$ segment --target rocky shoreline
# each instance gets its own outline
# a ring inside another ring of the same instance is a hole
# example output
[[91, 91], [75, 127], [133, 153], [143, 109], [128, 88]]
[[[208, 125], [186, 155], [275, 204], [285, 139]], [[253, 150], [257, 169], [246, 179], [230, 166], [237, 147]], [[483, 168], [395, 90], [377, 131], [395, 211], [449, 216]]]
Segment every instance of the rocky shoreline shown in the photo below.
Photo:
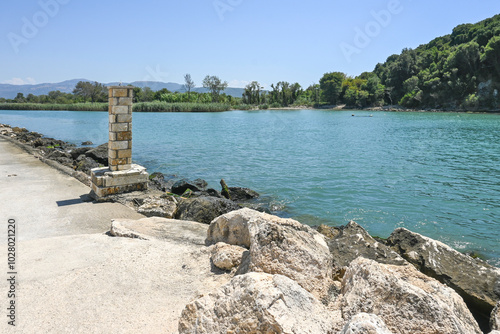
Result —
[[[106, 202], [117, 202], [125, 205], [148, 217], [153, 216], [203, 222], [207, 224], [219, 215], [244, 207], [248, 207], [261, 211], [270, 212], [266, 203], [254, 201], [260, 197], [258, 193], [250, 189], [241, 187], [228, 187], [221, 179], [221, 191], [209, 188], [206, 181], [200, 179], [190, 180], [156, 172], [150, 175], [148, 190], [110, 196], [100, 200]], [[108, 166], [108, 152], [107, 143], [95, 147], [87, 146], [80, 147], [60, 140], [44, 137], [41, 133], [27, 131], [27, 129], [0, 124], [0, 135], [21, 147], [26, 151], [42, 161], [90, 186], [90, 169]], [[92, 142], [85, 142], [84, 145], [92, 145]]]
[[[500, 334], [500, 269], [461, 253], [442, 243], [402, 228], [396, 229], [387, 240], [375, 239], [354, 221], [340, 227], [320, 226], [314, 229], [294, 220], [281, 218], [268, 214], [265, 206], [254, 204], [258, 194], [248, 188], [228, 187], [221, 179], [221, 191], [208, 188], [203, 179], [191, 181], [153, 173], [150, 179], [150, 190], [113, 196], [105, 200], [122, 203], [149, 217], [173, 218], [210, 224], [205, 242], [210, 251], [213, 266], [231, 275], [231, 280], [224, 286], [189, 303], [183, 311], [179, 324], [179, 333], [216, 333], [228, 331], [246, 333], [487, 333]], [[96, 147], [78, 147], [23, 129], [0, 124], [0, 134], [43, 161], [87, 184], [90, 180], [87, 173], [90, 169], [107, 163], [107, 144]], [[114, 221], [111, 234], [120, 235], [119, 221]], [[135, 236], [126, 233], [121, 236]]]

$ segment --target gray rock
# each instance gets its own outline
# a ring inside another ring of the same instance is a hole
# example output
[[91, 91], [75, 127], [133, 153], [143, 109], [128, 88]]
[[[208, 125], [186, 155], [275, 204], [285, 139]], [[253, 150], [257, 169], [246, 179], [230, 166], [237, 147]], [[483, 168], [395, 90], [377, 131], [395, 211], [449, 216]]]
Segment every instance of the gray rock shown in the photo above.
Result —
[[65, 157], [59, 157], [57, 158], [53, 158], [52, 160], [56, 161], [61, 164], [68, 167], [73, 168], [73, 159]]
[[351, 318], [350, 320], [339, 334], [392, 334], [383, 321], [377, 315], [364, 313], [359, 313]]
[[234, 201], [246, 201], [251, 199], [258, 198], [260, 195], [256, 192], [248, 188], [236, 187], [229, 187], [229, 192], [230, 198]]
[[203, 297], [187, 305], [181, 315], [178, 329], [180, 334], [194, 333], [201, 334], [228, 333], [295, 333], [318, 333], [333, 334], [332, 324], [333, 320], [325, 306], [291, 279], [281, 275], [273, 275], [262, 273], [250, 273], [234, 277], [230, 282], [209, 295]]
[[155, 198], [153, 197], [144, 199], [143, 203], [138, 207], [137, 212], [144, 215], [148, 217], [153, 217], [174, 218], [177, 207], [177, 203], [175, 199], [171, 196], [164, 196], [160, 198]]
[[71, 154], [64, 151], [55, 149], [50, 153], [47, 156], [47, 158], [55, 160], [58, 158], [63, 158], [72, 159], [72, 158]]
[[89, 150], [85, 153], [87, 157], [91, 158], [100, 164], [104, 166], [108, 166], [108, 143], [107, 143], [100, 145], [95, 148]]
[[76, 163], [76, 170], [79, 171], [83, 172], [87, 174], [90, 174], [91, 169], [96, 168], [100, 166], [96, 161], [89, 157], [85, 157], [85, 158], [81, 160]]
[[184, 199], [179, 203], [175, 217], [177, 219], [195, 221], [208, 224], [217, 217], [231, 211], [238, 210], [240, 207], [234, 202], [226, 199], [202, 196], [203, 197]]
[[413, 264], [422, 272], [453, 288], [464, 300], [474, 312], [476, 318], [482, 317], [487, 324], [492, 310], [500, 299], [500, 294], [497, 289], [500, 284], [500, 269], [491, 266], [484, 262], [463, 254], [440, 242], [403, 228], [398, 228], [391, 235], [388, 240], [393, 249], [402, 255], [405, 259]]
[[175, 194], [180, 195], [184, 194], [185, 191], [189, 189], [194, 192], [198, 192], [203, 191], [205, 190], [207, 186], [207, 182], [201, 179], [197, 179], [193, 181], [183, 179], [174, 183], [171, 188], [171, 192]]
[[81, 147], [77, 148], [74, 148], [72, 149], [67, 153], [71, 154], [72, 159], [76, 160], [79, 156], [83, 155], [87, 152], [93, 148], [90, 147]]
[[160, 240], [165, 239], [188, 244], [204, 245], [204, 239], [206, 235], [207, 225], [195, 222], [154, 217], [135, 220], [133, 219], [116, 219], [112, 221], [110, 232], [111, 235], [119, 237], [125, 237], [143, 239], [147, 240], [156, 239]]
[[493, 330], [499, 330], [500, 332], [500, 301], [499, 301], [494, 309], [492, 310], [490, 320], [490, 328]]
[[446, 334], [466, 333], [471, 334], [482, 334], [480, 328], [460, 296], [450, 288], [416, 270], [412, 265], [401, 266], [382, 264], [360, 257], [350, 264], [343, 279], [340, 300], [343, 318], [348, 321], [358, 313], [363, 312], [375, 314], [381, 318], [393, 333]]
[[156, 173], [151, 174], [149, 178], [149, 189], [156, 189], [165, 192], [171, 192], [171, 189], [174, 183], [175, 183], [173, 179], [174, 176], [167, 176], [166, 178], [164, 174], [159, 172], [154, 172]]
[[327, 243], [334, 260], [334, 265], [338, 275], [341, 276], [346, 267], [354, 260], [360, 256], [365, 258], [374, 260], [378, 262], [388, 264], [403, 265], [407, 263], [401, 256], [384, 244], [377, 241], [372, 237], [359, 225], [352, 220], [345, 226], [337, 230], [340, 232], [336, 235], [332, 233], [333, 238], [327, 241]]

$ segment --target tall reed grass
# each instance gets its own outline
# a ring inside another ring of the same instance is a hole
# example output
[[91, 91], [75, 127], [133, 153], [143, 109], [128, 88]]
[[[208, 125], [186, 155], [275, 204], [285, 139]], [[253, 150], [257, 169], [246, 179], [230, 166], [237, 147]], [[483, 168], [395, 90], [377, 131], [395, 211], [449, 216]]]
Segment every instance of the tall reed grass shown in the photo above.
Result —
[[136, 112], [218, 112], [227, 111], [232, 109], [229, 104], [215, 103], [170, 103], [164, 102], [154, 101], [152, 102], [145, 102], [135, 103], [133, 106], [133, 111]]
[[42, 110], [81, 111], [108, 111], [108, 103], [85, 103], [63, 104], [51, 104], [29, 103], [0, 103], [0, 110]]
[[[218, 112], [227, 111], [232, 109], [229, 104], [215, 103], [171, 103], [156, 101], [151, 102], [142, 102], [133, 104], [133, 111], [136, 112]], [[108, 103], [86, 103], [64, 104], [50, 104], [28, 103], [0, 103], [0, 110], [42, 110], [93, 111], [108, 111]]]

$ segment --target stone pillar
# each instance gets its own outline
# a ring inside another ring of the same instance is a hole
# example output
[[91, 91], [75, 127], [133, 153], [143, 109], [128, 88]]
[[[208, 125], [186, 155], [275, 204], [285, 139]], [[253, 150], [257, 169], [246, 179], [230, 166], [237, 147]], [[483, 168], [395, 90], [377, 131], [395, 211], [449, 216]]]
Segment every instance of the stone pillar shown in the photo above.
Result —
[[108, 161], [109, 167], [95, 168], [91, 170], [91, 178], [92, 186], [91, 196], [96, 199], [111, 195], [133, 191], [146, 190], [147, 188], [149, 176], [144, 167], [132, 163], [132, 109], [133, 87], [123, 86], [111, 86], [109, 89], [109, 131], [108, 154]]
[[108, 163], [111, 171], [127, 170], [131, 168], [132, 148], [132, 109], [133, 87], [111, 86], [109, 87], [109, 132], [108, 155]]

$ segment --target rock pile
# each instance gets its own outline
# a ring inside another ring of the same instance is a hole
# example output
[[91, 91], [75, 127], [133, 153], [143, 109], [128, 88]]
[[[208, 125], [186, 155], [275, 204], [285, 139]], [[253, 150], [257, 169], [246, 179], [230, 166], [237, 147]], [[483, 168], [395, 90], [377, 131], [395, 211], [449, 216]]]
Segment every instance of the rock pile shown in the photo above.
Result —
[[[396, 236], [406, 231], [395, 231], [387, 243], [373, 239], [362, 227], [353, 222], [335, 231], [329, 231], [330, 239], [311, 228], [291, 219], [285, 219], [244, 208], [223, 215], [213, 220], [208, 229], [206, 243], [212, 250], [212, 261], [213, 265], [234, 275], [230, 282], [216, 290], [193, 301], [186, 306], [179, 322], [179, 333], [220, 333], [224, 332], [247, 333], [395, 333], [460, 333], [475, 334], [483, 333], [465, 301], [454, 289], [419, 271], [415, 265], [405, 260], [407, 256]], [[498, 330], [499, 314], [498, 305], [491, 314], [491, 330]], [[471, 270], [484, 272], [485, 268], [471, 266], [470, 257], [462, 264]], [[432, 250], [441, 245], [421, 236]], [[420, 259], [419, 250], [411, 249], [413, 258]], [[436, 267], [440, 258], [435, 255], [431, 255]], [[487, 276], [491, 276], [495, 268], [489, 268]], [[445, 248], [438, 248], [438, 253], [443, 253]], [[418, 247], [418, 243], [412, 242], [413, 247]]]
[[[215, 218], [228, 212], [239, 209], [244, 205], [252, 206], [251, 200], [259, 197], [258, 193], [247, 188], [235, 187], [229, 187], [228, 194], [225, 198], [220, 191], [209, 188], [205, 180], [197, 179], [193, 181], [185, 179], [177, 179], [173, 176], [166, 176], [159, 172], [151, 174], [148, 187], [152, 191], [116, 195], [99, 199], [99, 201], [120, 202], [148, 217], [159, 217], [201, 222], [208, 224]], [[108, 143], [93, 147], [77, 147], [73, 144], [47, 137], [35, 132], [31, 132], [24, 128], [11, 127], [7, 125], [0, 124], [0, 134], [17, 141], [22, 144], [24, 148], [46, 163], [63, 171], [73, 176], [85, 184], [90, 185], [90, 173], [91, 169], [108, 165]], [[81, 144], [88, 144], [91, 142], [85, 142]]]
[[107, 166], [108, 162], [108, 148], [106, 143], [96, 147], [77, 147], [73, 144], [52, 138], [45, 137], [41, 134], [36, 132], [31, 132], [24, 128], [15, 127], [11, 127], [7, 125], [0, 124], [0, 134], [15, 140], [31, 148], [30, 152], [42, 159], [56, 162], [75, 171], [81, 172], [89, 175], [92, 168]]
[[423, 273], [436, 279], [452, 288], [463, 298], [480, 322], [488, 323], [491, 312], [500, 298], [500, 269], [461, 253], [442, 243], [403, 228], [397, 228], [388, 239], [388, 244]]

